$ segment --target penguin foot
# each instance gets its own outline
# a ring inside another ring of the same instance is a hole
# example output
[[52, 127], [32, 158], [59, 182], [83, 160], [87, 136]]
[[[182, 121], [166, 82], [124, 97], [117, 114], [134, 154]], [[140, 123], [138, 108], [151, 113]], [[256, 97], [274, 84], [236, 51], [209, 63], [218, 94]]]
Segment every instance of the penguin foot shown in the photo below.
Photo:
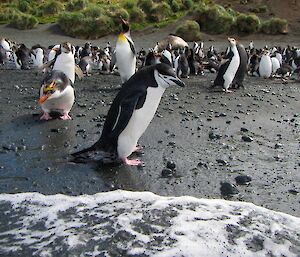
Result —
[[64, 115], [60, 117], [60, 119], [65, 120], [71, 120], [72, 119], [71, 116], [70, 117], [68, 113], [64, 113]]
[[42, 116], [41, 115], [40, 120], [51, 120], [52, 118], [49, 114], [49, 113], [44, 112]]
[[142, 147], [137, 145], [133, 150], [133, 152], [140, 152], [143, 148]]
[[222, 90], [226, 93], [232, 93], [233, 91], [228, 89], [224, 89]]
[[124, 158], [121, 160], [125, 163], [124, 164], [131, 166], [137, 166], [142, 164], [143, 163], [139, 160], [130, 160], [126, 158]]

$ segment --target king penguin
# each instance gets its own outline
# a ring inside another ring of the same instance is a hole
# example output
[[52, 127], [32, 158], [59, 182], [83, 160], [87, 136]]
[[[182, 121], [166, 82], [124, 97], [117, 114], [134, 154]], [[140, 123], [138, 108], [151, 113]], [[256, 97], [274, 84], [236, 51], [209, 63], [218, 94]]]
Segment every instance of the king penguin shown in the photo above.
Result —
[[102, 151], [112, 154], [115, 160], [121, 160], [128, 165], [138, 165], [142, 162], [138, 160], [129, 160], [128, 158], [133, 152], [137, 150], [137, 143], [139, 139], [145, 131], [153, 118], [160, 102], [160, 100], [166, 88], [170, 86], [176, 85], [184, 87], [185, 85], [177, 76], [169, 64], [159, 63], [154, 65], [148, 66], [141, 69], [136, 73], [126, 82], [117, 95], [112, 104], [106, 118], [100, 139], [92, 146], [86, 149], [73, 154], [74, 157], [84, 158], [84, 153]]
[[216, 78], [214, 82], [214, 86], [222, 86], [225, 92], [230, 92], [232, 91], [228, 90], [234, 79], [240, 65], [240, 59], [239, 52], [238, 52], [236, 40], [233, 38], [228, 38], [229, 43], [229, 47], [227, 53], [227, 54], [222, 62], [220, 67]]
[[118, 69], [121, 79], [122, 84], [123, 84], [135, 73], [136, 69], [136, 53], [133, 41], [130, 35], [130, 30], [129, 23], [123, 19], [121, 17], [122, 28], [122, 32], [119, 34], [116, 45], [116, 65]]
[[40, 119], [43, 120], [47, 120], [52, 119], [52, 116], [58, 114], [59, 118], [64, 120], [71, 119], [69, 113], [74, 103], [75, 96], [74, 95], [74, 90], [72, 86], [71, 82], [67, 76], [63, 72], [54, 70], [47, 74], [42, 82], [40, 90], [40, 98], [38, 102], [41, 106], [44, 113]]

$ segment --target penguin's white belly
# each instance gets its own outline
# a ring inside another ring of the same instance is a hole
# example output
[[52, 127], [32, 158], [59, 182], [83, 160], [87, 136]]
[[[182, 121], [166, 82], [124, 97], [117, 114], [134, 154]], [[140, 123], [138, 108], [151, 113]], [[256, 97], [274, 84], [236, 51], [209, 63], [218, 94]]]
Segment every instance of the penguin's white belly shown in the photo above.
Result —
[[117, 40], [116, 49], [116, 64], [118, 68], [118, 70], [120, 74], [122, 83], [126, 82], [135, 72], [136, 66], [136, 58], [134, 54], [132, 52], [130, 46], [128, 42], [118, 41]]
[[272, 57], [271, 59], [272, 63], [272, 73], [276, 73], [276, 72], [280, 67], [280, 63], [278, 59], [276, 57]]
[[38, 51], [36, 55], [37, 56], [33, 58], [33, 62], [36, 67], [40, 68], [43, 64], [43, 59], [44, 57], [43, 52]]
[[73, 84], [75, 81], [75, 62], [74, 57], [72, 53], [64, 54], [66, 53], [61, 53], [57, 58], [54, 64], [53, 69], [54, 70], [62, 71], [71, 81]]
[[238, 54], [238, 52], [236, 52], [230, 62], [226, 71], [223, 76], [224, 82], [224, 88], [227, 89], [228, 89], [233, 80], [235, 76], [237, 71], [240, 64], [240, 58]]
[[14, 60], [16, 68], [17, 69], [21, 69], [21, 65], [18, 63], [16, 54], [15, 53], [14, 51], [13, 53]]
[[280, 64], [281, 66], [282, 64], [282, 55], [278, 53], [277, 53], [275, 57], [277, 58]]
[[[53, 112], [58, 112], [62, 114], [70, 112], [75, 100], [74, 91], [73, 87], [69, 85], [65, 88], [63, 92], [56, 92], [44, 102], [41, 106], [43, 111], [48, 113]], [[41, 88], [40, 94], [40, 96], [43, 92]]]
[[121, 133], [118, 138], [118, 145], [117, 150], [119, 158], [124, 158], [129, 156], [133, 151], [136, 146], [139, 139], [145, 131], [149, 125], [154, 116], [160, 102], [162, 96], [165, 89], [160, 87], [154, 88], [148, 86], [146, 99], [142, 108], [134, 111], [125, 129]]
[[271, 58], [266, 56], [262, 56], [259, 66], [259, 73], [261, 77], [268, 78], [271, 76], [272, 70], [272, 63]]

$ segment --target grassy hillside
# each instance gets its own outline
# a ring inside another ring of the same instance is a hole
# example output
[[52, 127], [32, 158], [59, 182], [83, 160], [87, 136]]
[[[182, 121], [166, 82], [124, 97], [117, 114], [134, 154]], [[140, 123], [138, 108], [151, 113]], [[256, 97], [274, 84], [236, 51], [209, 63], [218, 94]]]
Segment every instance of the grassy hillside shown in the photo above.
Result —
[[50, 23], [57, 23], [65, 33], [71, 36], [80, 38], [93, 39], [101, 37], [105, 35], [119, 31], [120, 18], [129, 19], [133, 30], [141, 29], [150, 25], [158, 27], [165, 26], [188, 14], [195, 21], [200, 25], [200, 29], [195, 23], [191, 28], [191, 24], [185, 26], [181, 26], [180, 33], [184, 35], [184, 27], [188, 30], [194, 28], [198, 39], [200, 34], [200, 30], [210, 34], [217, 34], [226, 33], [234, 31], [243, 34], [254, 33], [260, 31], [271, 34], [284, 33], [287, 31], [287, 21], [280, 19], [263, 20], [254, 13], [264, 12], [268, 7], [262, 6], [244, 13], [237, 11], [229, 4], [222, 5], [216, 4], [209, 0], [127, 0], [123, 1], [119, 0], [73, 0], [69, 1], [47, 0], [14, 0], [0, 3], [0, 23], [9, 25], [19, 29], [31, 29], [35, 27], [39, 24]]

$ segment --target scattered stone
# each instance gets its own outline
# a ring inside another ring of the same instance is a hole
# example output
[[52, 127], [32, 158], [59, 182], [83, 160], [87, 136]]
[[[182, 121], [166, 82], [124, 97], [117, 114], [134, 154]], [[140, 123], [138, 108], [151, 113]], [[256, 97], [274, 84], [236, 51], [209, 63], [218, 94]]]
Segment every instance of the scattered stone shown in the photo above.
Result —
[[54, 128], [50, 130], [50, 132], [57, 133], [61, 132], [60, 131], [60, 129]]
[[290, 189], [289, 191], [288, 189], [288, 192], [294, 195], [300, 194], [298, 193], [300, 192], [294, 189]]
[[242, 127], [240, 130], [243, 132], [247, 132], [250, 131], [246, 128]]
[[248, 136], [242, 136], [242, 140], [246, 142], [252, 142], [254, 139], [252, 137]]
[[248, 185], [252, 180], [253, 179], [249, 176], [245, 175], [240, 175], [236, 177], [235, 176], [235, 180], [238, 185]]
[[174, 175], [174, 171], [172, 169], [166, 168], [162, 170], [161, 174], [163, 178], [167, 178], [175, 176]]
[[222, 135], [218, 134], [215, 134], [212, 130], [209, 134], [209, 138], [212, 140], [217, 139], [218, 140], [222, 138]]
[[228, 163], [226, 160], [220, 159], [218, 159], [216, 160], [218, 164], [225, 166], [229, 164]]
[[275, 149], [283, 148], [283, 144], [279, 143], [276, 143], [275, 145]]
[[172, 161], [168, 161], [166, 166], [168, 169], [175, 170], [176, 168], [176, 163]]
[[222, 196], [231, 196], [239, 193], [238, 189], [232, 184], [228, 182], [221, 182], [220, 185], [221, 183], [221, 187], [220, 189]]

